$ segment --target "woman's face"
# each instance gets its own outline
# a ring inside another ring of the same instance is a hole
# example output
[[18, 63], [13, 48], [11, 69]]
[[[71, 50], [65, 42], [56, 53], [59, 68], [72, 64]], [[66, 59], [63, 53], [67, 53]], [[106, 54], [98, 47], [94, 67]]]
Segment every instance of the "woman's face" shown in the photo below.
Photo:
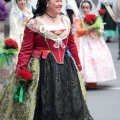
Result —
[[24, 9], [25, 6], [27, 2], [27, 0], [16, 0], [16, 2], [18, 6], [20, 9]]
[[83, 3], [81, 7], [82, 11], [84, 14], [85, 15], [89, 14], [91, 9], [90, 6], [90, 4], [88, 3]]
[[61, 10], [63, 3], [62, 5], [62, 0], [49, 0], [47, 3], [47, 11], [52, 13], [55, 14], [60, 14]]

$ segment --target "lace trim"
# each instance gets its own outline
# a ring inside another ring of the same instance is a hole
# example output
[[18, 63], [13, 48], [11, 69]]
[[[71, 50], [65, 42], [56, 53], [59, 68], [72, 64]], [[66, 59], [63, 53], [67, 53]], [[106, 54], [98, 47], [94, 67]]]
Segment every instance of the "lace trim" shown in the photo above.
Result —
[[35, 19], [31, 19], [27, 24], [26, 26], [33, 31], [39, 33], [40, 34], [44, 34], [45, 37], [54, 41], [58, 44], [61, 44], [63, 39], [67, 38], [69, 34], [71, 26], [70, 27], [70, 22], [68, 18], [66, 16], [62, 15], [61, 14], [61, 18], [64, 24], [66, 29], [65, 30], [64, 32], [59, 35], [57, 35], [49, 30], [46, 29], [46, 27], [43, 22], [41, 17], [36, 17]]

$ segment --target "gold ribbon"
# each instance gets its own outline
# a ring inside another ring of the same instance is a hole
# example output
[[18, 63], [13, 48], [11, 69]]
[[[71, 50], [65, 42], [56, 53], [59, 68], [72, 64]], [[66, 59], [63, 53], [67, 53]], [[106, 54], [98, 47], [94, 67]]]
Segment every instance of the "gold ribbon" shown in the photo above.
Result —
[[117, 19], [110, 6], [108, 3], [105, 3], [105, 6], [113, 20], [114, 20], [116, 23]]

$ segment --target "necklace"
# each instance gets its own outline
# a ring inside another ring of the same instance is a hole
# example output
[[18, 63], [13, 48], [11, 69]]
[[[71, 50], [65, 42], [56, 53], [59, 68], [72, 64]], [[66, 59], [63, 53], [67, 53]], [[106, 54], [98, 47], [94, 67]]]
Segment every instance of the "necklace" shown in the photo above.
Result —
[[48, 16], [53, 19], [52, 20], [54, 23], [55, 21], [56, 15], [55, 17], [51, 16], [47, 13], [45, 12], [47, 16]]

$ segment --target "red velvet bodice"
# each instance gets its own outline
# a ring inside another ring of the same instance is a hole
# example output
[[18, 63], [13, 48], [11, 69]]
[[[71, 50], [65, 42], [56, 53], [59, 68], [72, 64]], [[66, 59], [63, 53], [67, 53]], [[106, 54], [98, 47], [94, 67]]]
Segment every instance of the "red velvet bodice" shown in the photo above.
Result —
[[[74, 58], [77, 65], [81, 64], [80, 63], [80, 61], [78, 57], [78, 54], [75, 42], [74, 41], [71, 31], [70, 34], [66, 37], [68, 38], [63, 39], [62, 41], [65, 46], [65, 47], [62, 47], [61, 45], [57, 48], [54, 47], [55, 41], [54, 41], [50, 39], [46, 38], [46, 39], [45, 41], [45, 37], [41, 34], [34, 32], [27, 27], [26, 27], [25, 31], [25, 35], [23, 41], [22, 47], [19, 54], [18, 59], [17, 68], [20, 69], [18, 68], [26, 69], [27, 67], [28, 62], [31, 56], [36, 56], [34, 57], [39, 58], [42, 52], [42, 58], [45, 59], [46, 59], [48, 54], [50, 53], [48, 52], [44, 52], [41, 50], [47, 50], [51, 51], [55, 59], [58, 64], [64, 64], [64, 56], [66, 46], [68, 46], [71, 53], [72, 53], [72, 57]], [[81, 66], [78, 66], [79, 71], [80, 70], [82, 69]]]

